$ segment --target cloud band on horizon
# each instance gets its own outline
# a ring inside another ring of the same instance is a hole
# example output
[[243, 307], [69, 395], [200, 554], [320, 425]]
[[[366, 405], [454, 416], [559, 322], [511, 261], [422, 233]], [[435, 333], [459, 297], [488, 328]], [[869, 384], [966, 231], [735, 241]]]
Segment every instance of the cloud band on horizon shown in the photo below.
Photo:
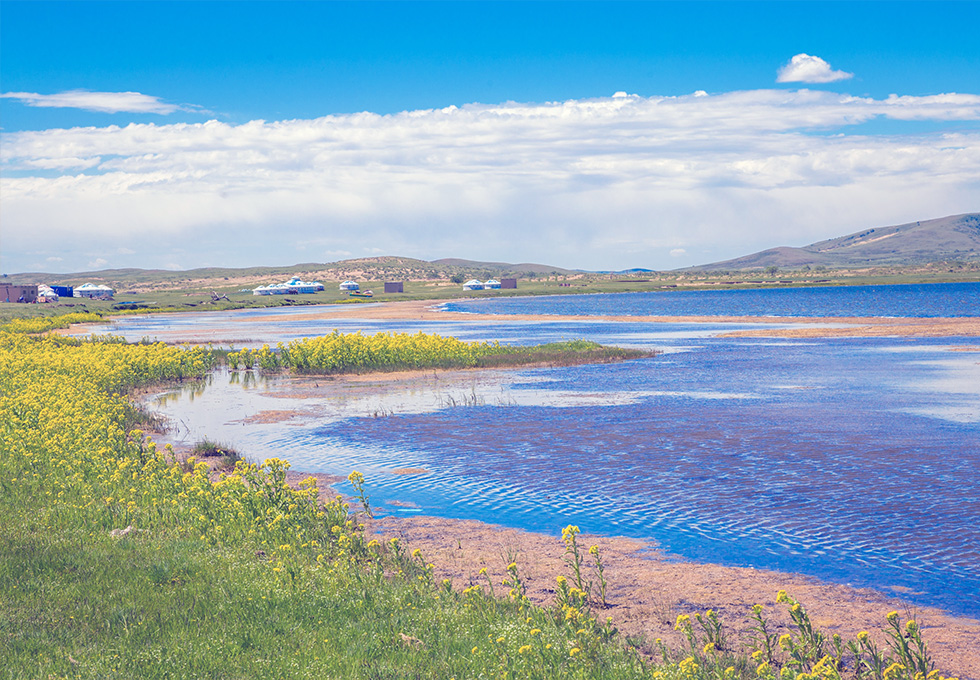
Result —
[[755, 90], [709, 95], [646, 98], [634, 95], [543, 103], [476, 104], [387, 115], [367, 113], [234, 125], [218, 122], [76, 128], [4, 134], [4, 200], [2, 208], [6, 248], [30, 249], [16, 239], [42, 229], [56, 238], [110, 243], [145, 253], [147, 243], [170, 242], [183, 233], [218, 243], [262, 243], [261, 254], [279, 252], [278, 259], [339, 252], [360, 253], [367, 243], [388, 252], [423, 257], [455, 256], [516, 261], [558, 259], [568, 266], [618, 268], [627, 253], [635, 265], [699, 258], [710, 248], [739, 248], [736, 254], [785, 241], [790, 231], [805, 243], [840, 234], [820, 232], [832, 220], [836, 229], [975, 210], [980, 188], [980, 133], [972, 131], [900, 135], [850, 134], [852, 126], [882, 118], [903, 121], [980, 121], [980, 95], [958, 94], [874, 99], [820, 91]]

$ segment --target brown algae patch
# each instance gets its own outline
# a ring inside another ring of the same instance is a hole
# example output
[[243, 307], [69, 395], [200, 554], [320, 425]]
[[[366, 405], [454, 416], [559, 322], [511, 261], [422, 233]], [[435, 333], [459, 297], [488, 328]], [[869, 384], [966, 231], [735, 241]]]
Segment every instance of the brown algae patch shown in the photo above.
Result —
[[284, 422], [309, 415], [303, 411], [295, 410], [264, 410], [246, 418], [231, 422], [246, 424], [271, 424]]
[[417, 504], [410, 502], [395, 500], [386, 501], [386, 505], [395, 507], [406, 508], [416, 508], [420, 507]]
[[399, 475], [414, 475], [429, 474], [431, 471], [424, 468], [399, 468], [390, 471], [389, 470], [390, 474]]

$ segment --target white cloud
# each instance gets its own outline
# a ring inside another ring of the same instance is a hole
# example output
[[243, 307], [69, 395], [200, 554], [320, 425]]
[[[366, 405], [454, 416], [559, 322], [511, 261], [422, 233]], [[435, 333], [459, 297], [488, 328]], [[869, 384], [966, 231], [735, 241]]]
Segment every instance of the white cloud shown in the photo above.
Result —
[[163, 102], [157, 97], [134, 92], [96, 92], [84, 90], [73, 90], [54, 94], [44, 94], [25, 92], [11, 92], [0, 94], [0, 98], [15, 99], [28, 106], [50, 108], [73, 108], [105, 113], [149, 113], [166, 115], [184, 108], [177, 105]]
[[[896, 135], [852, 134], [851, 126], [879, 118], [932, 122], [980, 120], [980, 95], [960, 94], [876, 99], [819, 91], [762, 90], [676, 97], [615, 97], [534, 104], [471, 105], [388, 115], [363, 113], [304, 120], [94, 127], [3, 134], [2, 201], [0, 208], [5, 270], [14, 271], [15, 255], [31, 249], [31, 235], [43, 233], [80, 252], [115, 252], [121, 241], [141, 254], [140, 266], [161, 267], [179, 260], [192, 267], [219, 251], [226, 265], [289, 264], [310, 259], [308, 253], [360, 253], [544, 262], [561, 266], [616, 269], [647, 257], [646, 267], [673, 267], [683, 258], [725, 259], [775, 245], [799, 245], [868, 227], [976, 210], [980, 186], [980, 133], [969, 131]], [[670, 257], [679, 242], [687, 253]]]
[[30, 159], [24, 162], [27, 166], [40, 169], [69, 171], [67, 170], [83, 170], [97, 166], [102, 160], [98, 157], [84, 159], [71, 157], [63, 157], [61, 158], [52, 158]]
[[59, 262], [63, 261], [63, 258], [55, 256], [51, 256], [46, 258], [47, 263], [48, 262]]
[[670, 255], [673, 257], [679, 257], [684, 255], [688, 252], [683, 248], [675, 248], [670, 250]]
[[833, 70], [828, 62], [819, 57], [801, 53], [792, 57], [789, 63], [779, 69], [776, 82], [781, 83], [795, 82], [814, 83], [828, 83], [852, 78], [854, 74], [838, 70]]
[[96, 258], [95, 260], [88, 262], [87, 267], [93, 270], [104, 268], [108, 263], [106, 259], [100, 258]]

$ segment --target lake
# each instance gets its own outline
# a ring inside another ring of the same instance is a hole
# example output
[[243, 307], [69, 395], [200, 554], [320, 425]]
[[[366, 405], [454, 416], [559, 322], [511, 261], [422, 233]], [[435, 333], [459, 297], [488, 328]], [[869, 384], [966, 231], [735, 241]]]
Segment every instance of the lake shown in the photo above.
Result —
[[[218, 371], [205, 383], [161, 394], [154, 404], [174, 425], [176, 439], [191, 442], [206, 436], [235, 446], [255, 460], [275, 456], [291, 460], [294, 469], [345, 475], [355, 468], [365, 474], [372, 503], [388, 514], [419, 514], [478, 520], [553, 534], [571, 522], [590, 532], [654, 540], [666, 551], [683, 558], [804, 573], [827, 580], [896, 593], [914, 602], [980, 618], [980, 342], [975, 338], [866, 338], [787, 340], [718, 337], [722, 331], [760, 327], [752, 324], [614, 322], [592, 319], [588, 315], [703, 314], [704, 301], [686, 292], [462, 301], [445, 305], [455, 310], [500, 313], [498, 322], [362, 321], [351, 315], [328, 323], [298, 318], [310, 309], [269, 310], [122, 319], [111, 330], [132, 339], [218, 327], [224, 338], [246, 326], [248, 345], [340, 331], [427, 331], [464, 338], [528, 344], [576, 338], [663, 351], [660, 356], [617, 364], [431, 375], [404, 382], [297, 379]], [[979, 284], [938, 284], [934, 287], [876, 287], [873, 305], [865, 293], [836, 292], [863, 306], [812, 303], [813, 288], [752, 291], [751, 305], [742, 291], [710, 291], [713, 314], [801, 311], [812, 305], [819, 316], [887, 316], [924, 295], [922, 315], [975, 316]], [[508, 320], [512, 313], [580, 314], [582, 320]], [[661, 309], [663, 296], [684, 299], [683, 311]], [[277, 320], [253, 323], [267, 314]]]

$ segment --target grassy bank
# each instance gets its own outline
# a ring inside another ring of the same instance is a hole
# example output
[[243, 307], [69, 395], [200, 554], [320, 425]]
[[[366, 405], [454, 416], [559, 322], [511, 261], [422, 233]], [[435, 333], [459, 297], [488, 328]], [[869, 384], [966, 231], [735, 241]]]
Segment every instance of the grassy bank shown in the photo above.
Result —
[[[311, 480], [294, 489], [285, 484], [286, 462], [274, 458], [259, 465], [238, 461], [230, 474], [213, 475], [206, 464], [192, 459], [182, 464], [133, 429], [137, 417], [124, 394], [155, 382], [199, 378], [213, 366], [214, 355], [203, 350], [38, 336], [0, 331], [0, 575], [0, 678], [625, 678], [700, 679], [923, 678], [931, 671], [915, 622], [887, 619], [890, 647], [878, 652], [866, 636], [848, 642], [816, 630], [802, 605], [781, 594], [795, 627], [777, 638], [760, 606], [752, 636], [741, 640], [728, 633], [713, 612], [678, 618], [677, 627], [688, 643], [672, 651], [654, 641], [623, 640], [603, 615], [602, 555], [579, 544], [577, 527], [564, 529], [567, 570], [555, 580], [555, 602], [539, 608], [526, 599], [520, 564], [508, 563], [504, 582], [436, 583], [425, 556], [395, 542], [366, 540], [358, 517], [341, 497], [323, 501]], [[351, 473], [350, 490], [370, 512], [364, 477]]]
[[367, 336], [360, 333], [342, 333], [335, 331], [329, 335], [280, 343], [274, 352], [267, 344], [258, 350], [245, 349], [227, 354], [227, 362], [233, 368], [252, 368], [257, 366], [267, 370], [288, 369], [296, 373], [313, 375], [429, 369], [512, 367], [531, 365], [569, 365], [618, 361], [653, 355], [649, 352], [601, 345], [595, 342], [580, 340], [529, 346], [514, 346], [483, 342], [467, 342], [432, 334], [383, 333]]

